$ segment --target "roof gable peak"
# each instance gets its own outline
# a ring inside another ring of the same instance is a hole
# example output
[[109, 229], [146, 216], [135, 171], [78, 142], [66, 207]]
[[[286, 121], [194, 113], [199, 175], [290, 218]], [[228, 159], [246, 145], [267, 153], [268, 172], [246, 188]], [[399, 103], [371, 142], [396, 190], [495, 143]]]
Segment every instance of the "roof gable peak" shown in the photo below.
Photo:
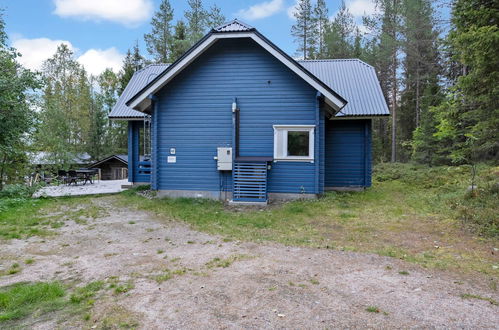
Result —
[[237, 19], [233, 20], [225, 23], [217, 27], [212, 29], [212, 32], [244, 32], [257, 30], [255, 28]]

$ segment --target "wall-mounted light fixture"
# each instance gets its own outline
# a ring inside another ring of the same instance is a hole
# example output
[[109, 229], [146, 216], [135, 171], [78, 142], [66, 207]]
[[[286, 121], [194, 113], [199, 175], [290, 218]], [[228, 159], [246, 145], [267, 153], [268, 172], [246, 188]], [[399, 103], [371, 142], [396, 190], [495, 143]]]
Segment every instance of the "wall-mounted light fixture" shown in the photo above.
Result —
[[235, 112], [237, 109], [237, 105], [236, 98], [233, 99], [232, 108], [232, 112]]

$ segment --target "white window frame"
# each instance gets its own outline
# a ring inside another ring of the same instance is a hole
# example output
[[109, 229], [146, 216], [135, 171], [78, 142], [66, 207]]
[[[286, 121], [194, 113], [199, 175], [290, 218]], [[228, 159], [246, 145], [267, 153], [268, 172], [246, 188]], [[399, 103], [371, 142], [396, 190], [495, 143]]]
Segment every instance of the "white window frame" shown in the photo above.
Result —
[[[274, 161], [301, 161], [314, 162], [314, 152], [315, 130], [315, 125], [273, 125], [274, 133]], [[309, 132], [309, 156], [290, 156], [287, 154], [288, 138], [288, 132]]]

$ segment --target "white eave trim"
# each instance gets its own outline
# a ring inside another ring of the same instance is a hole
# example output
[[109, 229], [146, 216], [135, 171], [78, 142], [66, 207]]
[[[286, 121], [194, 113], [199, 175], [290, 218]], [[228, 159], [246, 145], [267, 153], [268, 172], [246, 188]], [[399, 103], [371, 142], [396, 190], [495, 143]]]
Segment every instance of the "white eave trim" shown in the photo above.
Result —
[[142, 112], [147, 106], [142, 105], [149, 95], [156, 93], [163, 86], [167, 83], [198, 57], [214, 43], [219, 39], [234, 38], [250, 38], [252, 39], [289, 68], [309, 84], [324, 95], [325, 101], [337, 111], [347, 104], [332, 93], [331, 93], [311, 77], [303, 71], [301, 67], [284, 56], [265, 41], [253, 32], [242, 32], [240, 33], [225, 33], [213, 34], [203, 42], [195, 49], [178, 63], [171, 71], [169, 71], [157, 81], [139, 95], [129, 106], [134, 109]]

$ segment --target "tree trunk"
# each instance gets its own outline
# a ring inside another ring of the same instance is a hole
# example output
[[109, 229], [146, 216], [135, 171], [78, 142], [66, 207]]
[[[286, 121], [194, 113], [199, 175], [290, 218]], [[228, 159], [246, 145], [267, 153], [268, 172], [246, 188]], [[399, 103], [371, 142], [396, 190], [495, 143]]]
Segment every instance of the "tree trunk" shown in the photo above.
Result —
[[417, 129], [419, 127], [420, 119], [420, 86], [419, 67], [419, 62], [416, 71], [416, 86], [415, 105], [415, 110], [416, 112], [415, 125]]
[[392, 75], [391, 92], [392, 114], [392, 135], [391, 158], [391, 162], [397, 162], [396, 152], [397, 154], [397, 144], [396, 146], [397, 140], [396, 136], [397, 130], [397, 72], [397, 57], [396, 46], [392, 55]]

